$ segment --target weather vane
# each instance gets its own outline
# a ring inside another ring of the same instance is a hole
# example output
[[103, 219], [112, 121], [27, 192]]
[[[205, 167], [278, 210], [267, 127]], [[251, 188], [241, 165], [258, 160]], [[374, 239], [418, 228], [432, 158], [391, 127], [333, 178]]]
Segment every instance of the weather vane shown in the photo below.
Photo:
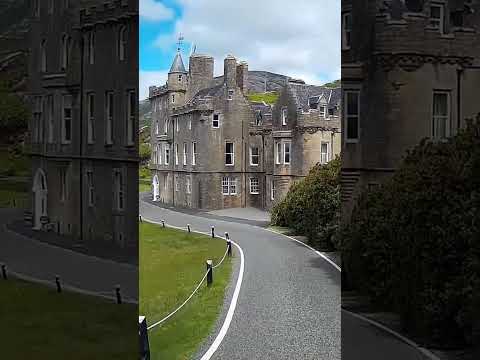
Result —
[[180, 51], [181, 49], [182, 44], [183, 46], [184, 37], [182, 33], [180, 33], [178, 39], [177, 46], [178, 44], [177, 50]]

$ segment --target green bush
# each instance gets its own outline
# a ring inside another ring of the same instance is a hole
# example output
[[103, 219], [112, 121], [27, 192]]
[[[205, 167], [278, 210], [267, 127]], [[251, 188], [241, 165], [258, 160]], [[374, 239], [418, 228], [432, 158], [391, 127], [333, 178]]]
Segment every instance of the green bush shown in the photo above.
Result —
[[151, 157], [151, 149], [148, 143], [141, 143], [139, 147], [139, 155], [141, 163], [143, 164], [149, 161]]
[[428, 338], [435, 343], [447, 346], [472, 343], [473, 328], [480, 326], [475, 304], [479, 303], [480, 272], [480, 116], [476, 122], [469, 121], [467, 127], [457, 135], [444, 142], [432, 142], [425, 139], [406, 155], [401, 166], [392, 177], [376, 190], [363, 192], [354, 208], [350, 222], [342, 227], [340, 234], [342, 245], [344, 265], [343, 271], [350, 285], [370, 296], [378, 306], [398, 312], [406, 329], [414, 334]]
[[341, 162], [339, 157], [324, 165], [317, 164], [310, 171], [306, 178], [291, 186], [285, 198], [273, 207], [271, 215], [273, 225], [289, 227], [294, 230], [296, 234], [307, 236], [311, 244], [316, 247], [324, 249], [331, 249], [335, 247], [334, 235], [337, 229], [339, 209], [340, 205], [340, 192], [339, 175]]

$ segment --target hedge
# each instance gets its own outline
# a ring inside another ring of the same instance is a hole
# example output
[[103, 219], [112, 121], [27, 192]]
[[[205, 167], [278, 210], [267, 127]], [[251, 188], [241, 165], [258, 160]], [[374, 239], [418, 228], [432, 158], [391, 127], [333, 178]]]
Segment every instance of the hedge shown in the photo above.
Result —
[[273, 207], [271, 215], [273, 225], [284, 226], [291, 228], [296, 234], [308, 237], [310, 244], [320, 249], [326, 249], [330, 250], [334, 248], [335, 241], [334, 236], [336, 232], [339, 218], [340, 200], [340, 177], [339, 179], [341, 161], [338, 157], [325, 165], [316, 164], [310, 171], [308, 175], [302, 180], [292, 185], [284, 199]]
[[433, 345], [452, 346], [470, 344], [477, 340], [479, 331], [480, 271], [480, 116], [474, 121], [467, 121], [469, 125], [455, 136], [443, 142], [435, 142], [425, 139], [406, 155], [401, 166], [391, 178], [378, 188], [364, 192], [359, 198], [349, 223], [342, 227], [340, 234], [343, 254], [343, 271], [350, 285], [370, 296], [376, 305], [399, 313], [405, 328], [413, 334], [429, 339]]

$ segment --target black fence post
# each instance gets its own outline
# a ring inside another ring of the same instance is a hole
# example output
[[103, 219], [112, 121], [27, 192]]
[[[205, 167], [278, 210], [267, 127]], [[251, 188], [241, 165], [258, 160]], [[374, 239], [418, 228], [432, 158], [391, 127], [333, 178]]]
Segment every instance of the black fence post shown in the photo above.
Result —
[[120, 285], [117, 285], [115, 291], [116, 289], [116, 300], [117, 304], [122, 304], [121, 292]]
[[232, 255], [231, 241], [229, 235], [229, 233], [227, 232], [225, 232], [225, 236], [227, 244], [227, 253], [228, 257], [231, 257]]
[[190, 224], [187, 224], [187, 229], [189, 234], [191, 231]]
[[6, 265], [5, 264], [1, 264], [1, 266], [2, 276], [4, 280], [7, 280], [8, 277], [7, 276]]
[[211, 260], [207, 260], [206, 262], [207, 272], [208, 270], [207, 277], [207, 286], [210, 286], [213, 282], [213, 265], [212, 267], [213, 261]]
[[56, 288], [58, 293], [61, 293], [62, 292], [61, 281], [60, 283], [60, 278], [57, 274], [55, 277]]
[[141, 224], [143, 222], [142, 217], [143, 216], [139, 215], [139, 220]]
[[149, 347], [148, 330], [146, 318], [145, 316], [139, 316], [139, 321], [140, 353], [140, 359], [143, 360], [150, 360], [150, 351]]
[[160, 221], [162, 222], [162, 227], [166, 228], [165, 227], [165, 221], [164, 220]]
[[211, 237], [214, 238], [215, 236], [215, 231], [214, 226], [211, 226]]

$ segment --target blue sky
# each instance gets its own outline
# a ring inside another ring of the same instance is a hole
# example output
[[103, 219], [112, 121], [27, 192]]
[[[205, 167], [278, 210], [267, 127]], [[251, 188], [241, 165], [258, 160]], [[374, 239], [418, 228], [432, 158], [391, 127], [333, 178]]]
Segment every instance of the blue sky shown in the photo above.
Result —
[[304, 79], [308, 83], [320, 85], [326, 82], [340, 78], [340, 0], [319, 1], [315, 0], [284, 1], [280, 7], [278, 0], [244, 0], [240, 1], [212, 0], [140, 0], [140, 99], [144, 99], [148, 93], [148, 85], [163, 85], [177, 47], [176, 42], [180, 32], [185, 37], [182, 53], [186, 67], [192, 44], [196, 44], [197, 52], [212, 55], [215, 59], [215, 75], [223, 73], [223, 58], [229, 54], [248, 62], [250, 70], [264, 70]]

